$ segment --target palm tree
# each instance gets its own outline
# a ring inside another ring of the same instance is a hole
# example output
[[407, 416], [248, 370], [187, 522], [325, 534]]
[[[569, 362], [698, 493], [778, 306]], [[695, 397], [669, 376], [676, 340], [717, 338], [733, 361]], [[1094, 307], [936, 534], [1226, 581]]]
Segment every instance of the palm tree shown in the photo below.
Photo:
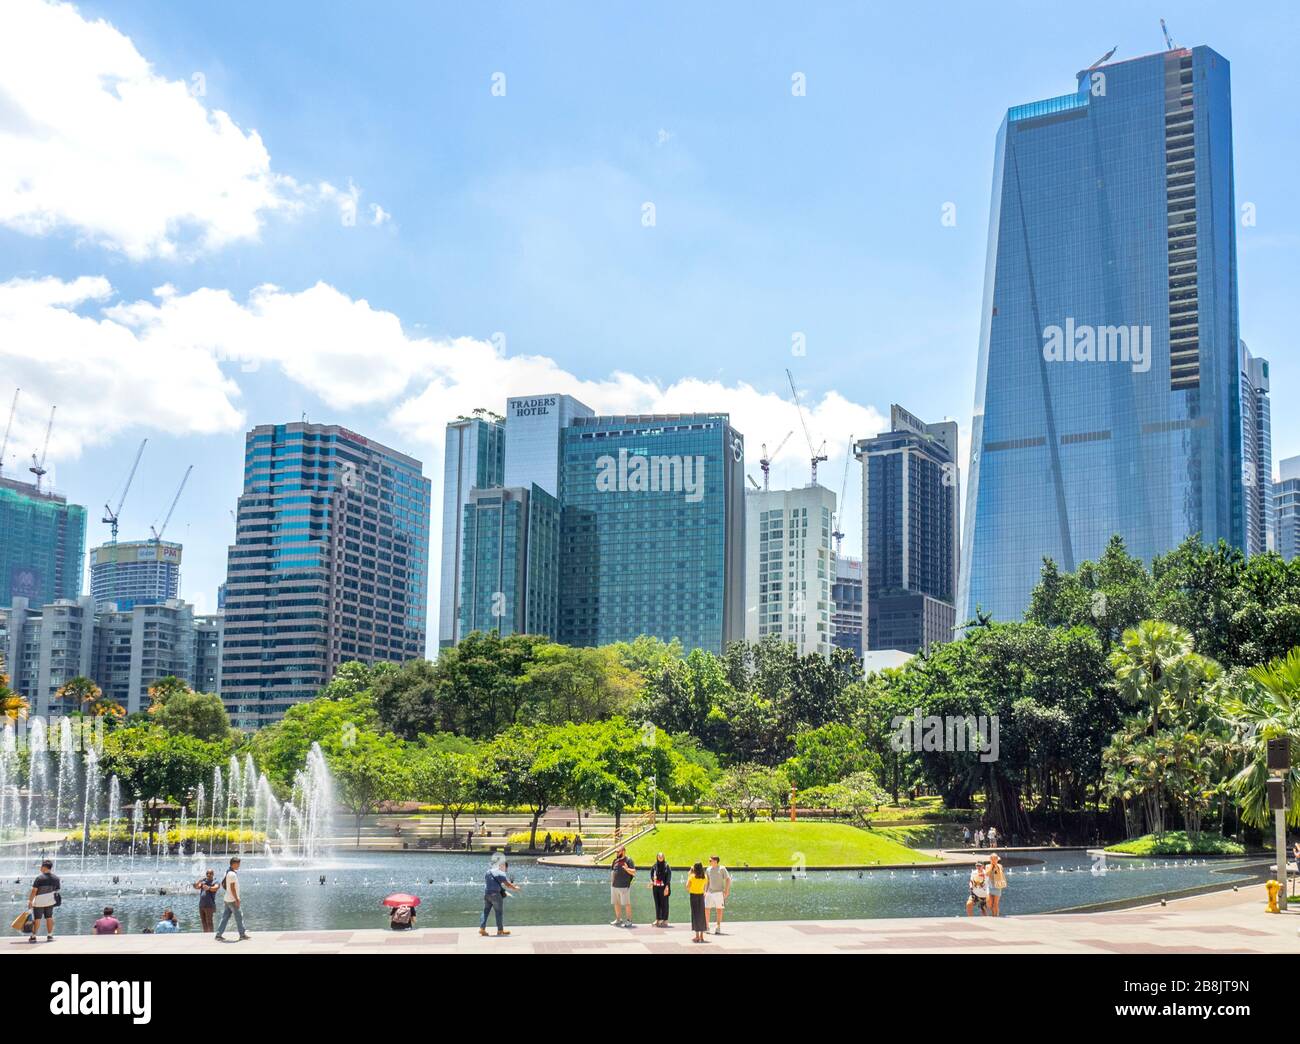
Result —
[[29, 710], [28, 701], [9, 688], [9, 677], [5, 671], [5, 663], [4, 654], [0, 651], [0, 719], [7, 719], [16, 722], [22, 717], [26, 717]]
[[1110, 657], [1121, 695], [1132, 705], [1146, 705], [1150, 714], [1149, 734], [1153, 736], [1159, 732], [1162, 712], [1174, 714], [1191, 712], [1201, 704], [1204, 687], [1218, 681], [1222, 671], [1215, 661], [1194, 652], [1192, 635], [1177, 625], [1158, 620], [1145, 620], [1123, 632], [1119, 647]]
[[70, 704], [75, 703], [86, 714], [92, 717], [101, 717], [105, 716], [120, 717], [125, 715], [125, 708], [112, 699], [105, 697], [99, 686], [92, 679], [82, 676], [78, 676], [68, 681], [56, 691], [56, 697]]
[[[1232, 779], [1231, 784], [1240, 804], [1243, 821], [1255, 827], [1266, 827], [1270, 818], [1267, 796], [1267, 742], [1271, 739], [1291, 736], [1293, 749], [1300, 746], [1300, 647], [1295, 647], [1284, 657], [1247, 671], [1250, 681], [1223, 699], [1224, 710], [1241, 731], [1245, 752], [1245, 765]], [[1288, 824], [1300, 826], [1300, 766], [1293, 764], [1289, 776], [1291, 803], [1287, 816]]]

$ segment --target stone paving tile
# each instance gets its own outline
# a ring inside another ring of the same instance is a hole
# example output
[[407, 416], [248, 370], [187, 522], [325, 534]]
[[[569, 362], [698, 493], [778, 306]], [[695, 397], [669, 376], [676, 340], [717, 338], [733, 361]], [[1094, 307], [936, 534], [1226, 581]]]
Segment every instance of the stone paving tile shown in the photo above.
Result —
[[1081, 939], [1077, 941], [1111, 953], [1127, 955], [1146, 954], [1261, 954], [1269, 951], [1248, 948], [1225, 948], [1190, 945], [1181, 946], [1173, 945], [1168, 946], [1149, 942], [1087, 939]]

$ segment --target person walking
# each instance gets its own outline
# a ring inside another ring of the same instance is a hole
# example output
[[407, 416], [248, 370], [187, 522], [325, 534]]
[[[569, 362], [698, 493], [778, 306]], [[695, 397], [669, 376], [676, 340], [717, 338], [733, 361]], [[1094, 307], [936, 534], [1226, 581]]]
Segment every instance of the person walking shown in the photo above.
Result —
[[990, 855], [989, 869], [986, 875], [988, 887], [989, 909], [990, 915], [994, 917], [1000, 916], [1000, 897], [1007, 886], [1007, 878], [1000, 857], [995, 853]]
[[[635, 862], [627, 856], [625, 847], [620, 846], [617, 850], [611, 866], [611, 899], [614, 910], [614, 919], [611, 926], [634, 928], [630, 899], [631, 888], [636, 872]], [[626, 918], [620, 914], [620, 909], [626, 910]]]
[[54, 941], [54, 910], [61, 902], [61, 881], [53, 872], [53, 862], [47, 859], [42, 861], [39, 874], [33, 881], [27, 901], [27, 906], [32, 915], [29, 943], [37, 942], [38, 925], [42, 919], [46, 922], [46, 942]]
[[705, 869], [702, 863], [697, 861], [692, 867], [688, 876], [687, 884], [691, 913], [691, 925], [694, 935], [693, 942], [702, 943], [706, 941], [704, 937], [708, 927], [707, 913], [704, 903], [704, 899], [708, 881]]
[[496, 930], [497, 936], [506, 936], [511, 934], [504, 926], [504, 901], [507, 891], [519, 891], [520, 887], [510, 880], [508, 874], [508, 862], [491, 865], [485, 875], [485, 886], [484, 905], [479, 930], [480, 936], [488, 936], [487, 923], [489, 913], [495, 913]]
[[657, 854], [656, 861], [652, 866], [650, 886], [654, 900], [655, 914], [654, 927], [667, 927], [669, 920], [669, 900], [672, 871], [663, 852]]
[[178, 923], [174, 913], [171, 909], [165, 910], [162, 918], [156, 925], [153, 930], [154, 934], [174, 934], [180, 931]]
[[199, 892], [199, 902], [198, 906], [202, 933], [212, 933], [214, 929], [216, 902], [216, 895], [220, 888], [219, 884], [215, 879], [213, 869], [207, 869], [205, 877], [194, 883], [193, 887]]
[[706, 873], [708, 884], [704, 896], [706, 913], [712, 909], [716, 918], [714, 935], [720, 935], [724, 913], [725, 903], [730, 893], [732, 882], [732, 876], [727, 868], [721, 864], [719, 855], [712, 855]]
[[215, 941], [224, 941], [223, 933], [233, 915], [239, 933], [237, 941], [243, 941], [250, 937], [246, 931], [242, 915], [242, 901], [238, 873], [241, 863], [240, 857], [234, 855], [230, 860], [229, 867], [222, 879], [221, 887], [225, 892], [223, 914], [215, 935]]
[[103, 909], [103, 916], [94, 922], [92, 929], [93, 935], [122, 935], [121, 923], [114, 917], [114, 908], [106, 905]]
[[988, 833], [988, 843], [990, 848], [996, 848], [998, 844], [998, 832], [996, 826], [990, 826]]

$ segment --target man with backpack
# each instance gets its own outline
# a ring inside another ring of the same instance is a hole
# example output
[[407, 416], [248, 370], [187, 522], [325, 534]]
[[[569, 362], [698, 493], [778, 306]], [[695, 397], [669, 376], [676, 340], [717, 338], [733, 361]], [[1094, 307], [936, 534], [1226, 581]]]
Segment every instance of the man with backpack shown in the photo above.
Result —
[[508, 874], [508, 862], [503, 861], [498, 864], [491, 865], [485, 875], [485, 885], [484, 906], [479, 931], [480, 936], [488, 936], [487, 923], [490, 914], [494, 912], [498, 936], [507, 936], [511, 934], [504, 926], [504, 900], [507, 890], [518, 892], [521, 888], [510, 880]]
[[238, 872], [241, 862], [238, 855], [230, 858], [229, 867], [221, 882], [221, 887], [225, 893], [223, 914], [215, 936], [216, 941], [224, 941], [223, 933], [233, 915], [239, 934], [237, 942], [248, 939], [242, 916], [240, 887], [238, 880]]

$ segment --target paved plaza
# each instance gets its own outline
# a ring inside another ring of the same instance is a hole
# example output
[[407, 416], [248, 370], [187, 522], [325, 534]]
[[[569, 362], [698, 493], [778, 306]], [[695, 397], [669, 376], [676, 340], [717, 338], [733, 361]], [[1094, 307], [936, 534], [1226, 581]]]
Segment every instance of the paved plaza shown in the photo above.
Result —
[[1211, 953], [1300, 953], [1300, 905], [1279, 916], [1264, 913], [1263, 887], [1251, 887], [1238, 892], [1228, 891], [1115, 912], [971, 918], [961, 917], [815, 921], [737, 921], [703, 944], [692, 944], [689, 927], [621, 929], [606, 925], [517, 926], [509, 937], [480, 937], [476, 927], [433, 927], [401, 933], [380, 929], [256, 932], [256, 910], [249, 908], [251, 939], [221, 943], [201, 934], [60, 937], [53, 943], [30, 944], [20, 938], [6, 939], [0, 954], [25, 954], [35, 959], [43, 954], [300, 953], [554, 953], [642, 954], [653, 953], [1084, 953], [1107, 954]]

